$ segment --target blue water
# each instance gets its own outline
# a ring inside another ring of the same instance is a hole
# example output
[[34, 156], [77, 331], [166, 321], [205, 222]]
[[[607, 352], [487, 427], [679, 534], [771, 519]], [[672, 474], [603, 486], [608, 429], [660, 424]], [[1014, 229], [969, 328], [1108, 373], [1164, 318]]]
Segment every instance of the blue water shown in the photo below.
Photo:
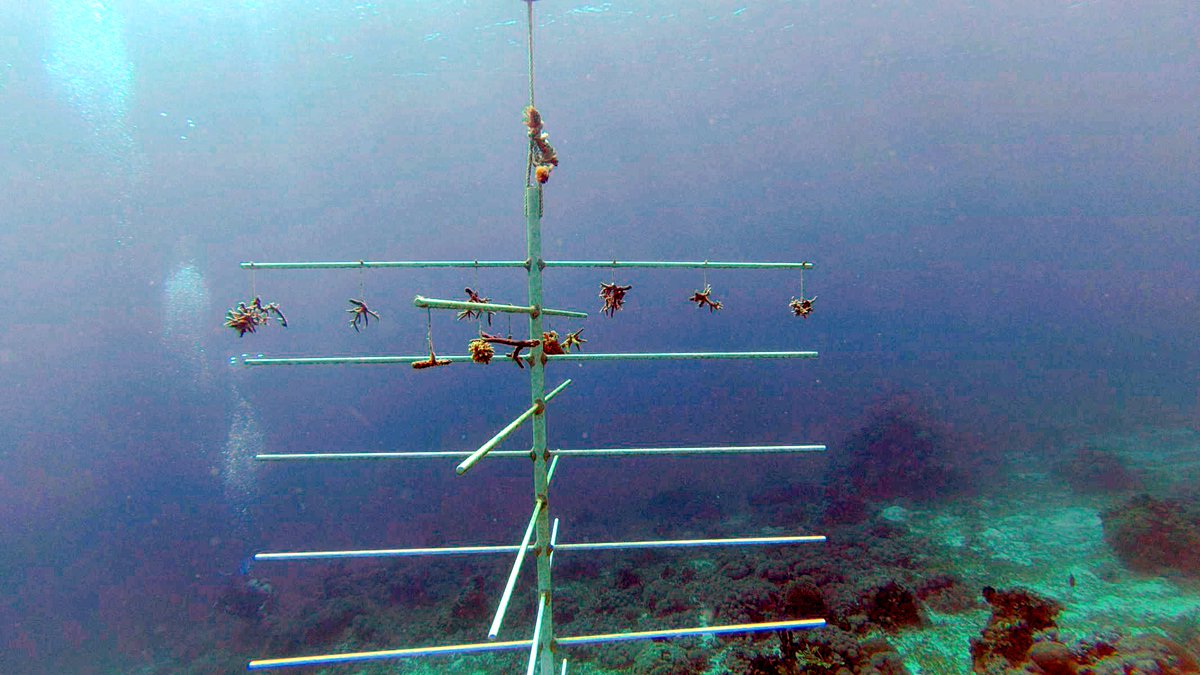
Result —
[[[474, 449], [524, 407], [528, 379], [509, 362], [414, 372], [406, 366], [251, 369], [229, 364], [231, 356], [424, 354], [427, 325], [412, 296], [457, 298], [468, 285], [499, 301], [524, 303], [525, 279], [515, 270], [242, 271], [239, 261], [523, 259], [526, 75], [525, 2], [171, 2], [58, 0], [0, 5], [0, 305], [0, 672], [222, 672], [251, 658], [337, 649], [337, 634], [283, 644], [216, 607], [228, 586], [269, 579], [278, 609], [302, 596], [330, 570], [246, 563], [256, 550], [515, 542], [529, 514], [528, 465], [503, 460], [460, 480], [445, 462], [262, 466], [255, 453]], [[1200, 205], [1200, 20], [1193, 2], [605, 2], [536, 2], [537, 101], [562, 161], [545, 190], [544, 248], [547, 259], [815, 261], [804, 291], [819, 298], [810, 319], [791, 317], [786, 302], [800, 292], [798, 272], [548, 270], [546, 304], [590, 312], [587, 322], [552, 321], [559, 334], [585, 325], [589, 351], [818, 350], [818, 361], [629, 363], [551, 366], [547, 382], [576, 379], [549, 419], [551, 447], [827, 443], [834, 454], [875, 407], [901, 395], [988, 451], [1005, 479], [1048, 469], [1049, 458], [1089, 439], [1200, 430]], [[564, 463], [555, 503], [567, 540], [757, 534], [752, 494], [779, 476], [818, 481], [824, 464], [800, 460], [590, 461]], [[290, 321], [241, 338], [221, 325], [226, 309], [257, 294], [281, 304]], [[476, 329], [443, 312], [432, 317], [438, 353], [461, 353]], [[611, 280], [634, 285], [626, 307], [612, 319], [598, 314], [597, 284]], [[346, 298], [366, 297], [383, 318], [359, 334], [347, 326]], [[704, 493], [704, 519], [668, 506], [679, 488]], [[725, 306], [718, 314], [698, 311], [685, 300], [707, 281]], [[1143, 465], [1154, 488], [1171, 467], [1151, 453]], [[404, 619], [428, 624], [436, 596]], [[524, 323], [498, 316], [496, 332], [523, 332]], [[401, 592], [383, 614], [394, 619], [412, 598]], [[405, 636], [438, 644], [440, 634]]]

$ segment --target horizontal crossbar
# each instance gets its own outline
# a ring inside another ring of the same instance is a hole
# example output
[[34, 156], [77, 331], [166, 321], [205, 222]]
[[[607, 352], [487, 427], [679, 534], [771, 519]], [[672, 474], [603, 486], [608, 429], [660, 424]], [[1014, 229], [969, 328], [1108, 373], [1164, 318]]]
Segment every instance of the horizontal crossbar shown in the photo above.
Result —
[[[399, 649], [286, 658], [254, 660], [248, 664], [248, 670], [261, 670], [296, 667], [328, 665], [407, 658], [424, 656], [457, 655], [528, 649], [533, 645], [533, 640], [477, 643], [434, 647]], [[622, 633], [599, 634], [557, 638], [556, 643], [560, 646], [582, 646], [618, 642], [693, 637], [712, 635], [724, 635], [811, 629], [824, 627], [827, 623], [822, 619], [800, 619], [796, 620], [745, 624], [740, 624]]]
[[[558, 449], [549, 451], [552, 457], [567, 456], [642, 456], [740, 454], [780, 454], [822, 452], [828, 448], [822, 444], [807, 445], [775, 445], [692, 447]], [[255, 455], [255, 459], [261, 461], [289, 461], [387, 459], [445, 459], [469, 456], [474, 451], [414, 451], [410, 452], [359, 452], [337, 453], [267, 453]], [[494, 450], [489, 453], [489, 457], [508, 457], [531, 458], [531, 450]]]
[[316, 262], [257, 262], [249, 261], [240, 263], [240, 268], [255, 270], [348, 269], [391, 268], [413, 269], [418, 268], [526, 268], [526, 261], [520, 261], [338, 261]]
[[[668, 353], [618, 353], [551, 355], [546, 357], [551, 361], [612, 361], [635, 360], [728, 360], [751, 359], [816, 359], [819, 354], [815, 351], [784, 351], [780, 352], [690, 352]], [[321, 357], [270, 358], [254, 357], [244, 357], [242, 363], [246, 366], [342, 365], [383, 365], [406, 364], [429, 360], [428, 354], [417, 356]], [[470, 356], [445, 356], [438, 354], [438, 360], [444, 359], [455, 363], [472, 361]]]
[[545, 268], [641, 268], [664, 269], [728, 269], [751, 270], [790, 269], [812, 269], [814, 265], [810, 262], [731, 262], [709, 261], [544, 261]]
[[[528, 262], [522, 261], [340, 261], [318, 262], [255, 262], [249, 261], [240, 263], [241, 268], [255, 270], [344, 269], [390, 268], [525, 268]], [[544, 268], [639, 268], [672, 269], [812, 269], [814, 265], [810, 262], [731, 262], [709, 261], [563, 261], [544, 261]]]
[[[796, 536], [755, 537], [681, 540], [656, 540], [566, 543], [555, 544], [555, 551], [620, 550], [636, 550], [645, 549], [776, 545], [789, 545], [813, 543], [825, 543], [825, 535], [802, 535]], [[287, 561], [333, 559], [378, 558], [484, 554], [504, 554], [517, 552], [522, 547], [515, 545], [482, 546], [326, 551], [259, 553], [254, 556], [255, 561]]]
[[613, 361], [636, 360], [702, 360], [757, 359], [814, 359], [818, 357], [818, 351], [783, 351], [779, 352], [712, 352], [612, 353], [548, 355], [549, 361]]

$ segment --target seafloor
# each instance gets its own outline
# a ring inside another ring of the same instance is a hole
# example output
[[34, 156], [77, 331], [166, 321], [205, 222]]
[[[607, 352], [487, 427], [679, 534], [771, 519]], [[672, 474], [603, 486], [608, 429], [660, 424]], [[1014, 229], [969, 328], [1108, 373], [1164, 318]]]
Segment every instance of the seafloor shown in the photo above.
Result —
[[[831, 627], [802, 634], [629, 643], [570, 651], [570, 673], [589, 675], [616, 673], [865, 673], [1200, 673], [1200, 551], [1178, 548], [1175, 558], [1143, 557], [1164, 538], [1200, 541], [1194, 486], [1200, 483], [1200, 433], [1180, 429], [1098, 438], [1063, 449], [1029, 448], [1027, 456], [1009, 455], [988, 480], [950, 499], [897, 497], [863, 502], [861, 511], [831, 515], [825, 508], [830, 482], [782, 482], [756, 492], [745, 511], [722, 514], [730, 528], [780, 534], [818, 528], [830, 537], [826, 545], [732, 551], [709, 549], [556, 559], [555, 621], [561, 635], [825, 616]], [[437, 565], [406, 561], [268, 570], [234, 581], [218, 600], [206, 630], [193, 638], [221, 646], [197, 659], [162, 662], [144, 672], [214, 672], [240, 670], [249, 658], [481, 641], [509, 562], [469, 560]], [[497, 673], [523, 670], [525, 654], [382, 662], [304, 671], [330, 673]], [[865, 432], [852, 471], [870, 473], [861, 462], [887, 461], [898, 439], [926, 438], [917, 422], [892, 418], [882, 433]], [[695, 521], [673, 529], [684, 536], [706, 529], [703, 488], [694, 489], [696, 504], [682, 504], [679, 513], [699, 513]], [[515, 602], [505, 627], [511, 640], [526, 634], [533, 618], [526, 602]], [[1181, 508], [1183, 530], [1158, 530], [1176, 521], [1161, 512], [1139, 508]], [[528, 597], [532, 589], [519, 587], [517, 598]], [[920, 456], [934, 462], [937, 449]], [[912, 479], [934, 480], [927, 472]]]

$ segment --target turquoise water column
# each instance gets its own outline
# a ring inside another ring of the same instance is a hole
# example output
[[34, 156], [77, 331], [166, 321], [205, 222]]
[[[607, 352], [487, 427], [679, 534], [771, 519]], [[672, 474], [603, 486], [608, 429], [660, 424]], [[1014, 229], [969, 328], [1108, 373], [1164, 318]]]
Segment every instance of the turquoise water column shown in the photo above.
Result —
[[543, 329], [541, 309], [543, 304], [542, 281], [543, 261], [541, 247], [542, 191], [540, 185], [530, 184], [525, 188], [525, 207], [527, 238], [528, 302], [535, 310], [530, 316], [530, 339], [538, 340], [538, 345], [531, 349], [531, 366], [530, 373], [531, 403], [539, 408], [532, 421], [532, 451], [534, 458], [534, 501], [544, 501], [536, 522], [537, 547], [536, 551], [538, 603], [545, 606], [534, 616], [540, 616], [542, 623], [538, 631], [537, 664], [542, 675], [554, 675], [554, 660], [551, 649], [553, 634], [550, 553], [550, 522], [548, 496], [548, 457], [546, 437], [546, 417], [544, 395], [544, 367], [541, 340]]

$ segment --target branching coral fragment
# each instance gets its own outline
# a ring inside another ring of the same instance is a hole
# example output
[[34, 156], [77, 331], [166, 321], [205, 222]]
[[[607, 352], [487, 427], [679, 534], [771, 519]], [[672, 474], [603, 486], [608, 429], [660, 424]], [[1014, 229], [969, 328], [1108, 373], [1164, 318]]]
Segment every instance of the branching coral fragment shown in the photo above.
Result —
[[[490, 298], [482, 297], [468, 286], [464, 290], [468, 297], [467, 302], [483, 304], [490, 302]], [[485, 313], [484, 310], [464, 309], [457, 314], [458, 320], [470, 319], [474, 319]], [[489, 327], [492, 322], [492, 318], [495, 312], [491, 311], [486, 311], [486, 317]]]
[[582, 350], [582, 345], [588, 341], [580, 337], [583, 330], [583, 327], [578, 330], [567, 334], [563, 339], [561, 343], [562, 348], [568, 352], [572, 350], [572, 348]]
[[723, 306], [721, 302], [711, 299], [710, 295], [712, 291], [710, 285], [706, 284], [703, 291], [695, 291], [688, 301], [696, 303], [698, 308], [702, 308], [706, 306], [710, 309], [710, 313], [720, 310]]
[[799, 298], [793, 297], [789, 303], [789, 306], [794, 316], [806, 318], [813, 312], [813, 304], [817, 297], [815, 296], [811, 298]]
[[260, 297], [255, 297], [249, 304], [242, 302], [227, 311], [224, 325], [238, 332], [240, 338], [247, 333], [255, 333], [258, 326], [269, 324], [273, 316], [284, 328], [288, 327], [288, 322], [279, 307], [278, 303], [263, 303]]
[[353, 317], [349, 323], [354, 328], [356, 332], [360, 331], [359, 326], [360, 321], [366, 326], [369, 326], [370, 318], [373, 317], [377, 320], [381, 318], [379, 314], [369, 309], [365, 301], [351, 298], [347, 301], [352, 305], [351, 309], [345, 310], [349, 313], [352, 313]]
[[535, 347], [542, 344], [540, 340], [521, 340], [515, 339], [510, 336], [506, 337], [502, 337], [481, 333], [481, 338], [489, 343], [509, 346], [514, 348], [513, 352], [508, 355], [508, 358], [514, 360], [520, 368], [524, 368], [523, 360], [520, 353], [522, 349]]
[[599, 296], [605, 301], [600, 311], [610, 317], [614, 316], [616, 311], [619, 311], [623, 306], [625, 295], [632, 287], [632, 285], [620, 286], [615, 283], [601, 283], [601, 288]]

